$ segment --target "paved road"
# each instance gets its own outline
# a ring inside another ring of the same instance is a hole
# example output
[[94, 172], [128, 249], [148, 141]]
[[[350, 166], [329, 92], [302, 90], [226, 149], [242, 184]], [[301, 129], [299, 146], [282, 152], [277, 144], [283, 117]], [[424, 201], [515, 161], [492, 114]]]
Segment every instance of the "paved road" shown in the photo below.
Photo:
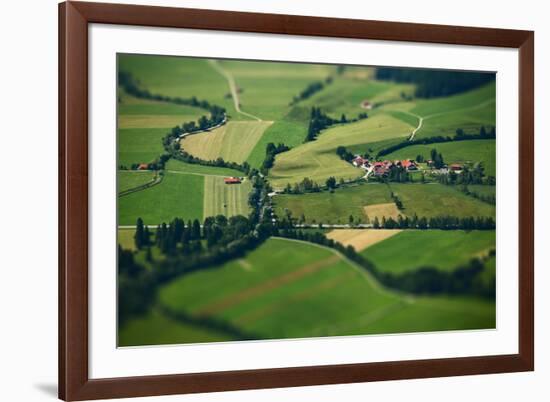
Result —
[[258, 121], [262, 121], [262, 119], [258, 117], [251, 114], [245, 112], [240, 109], [240, 103], [238, 95], [237, 87], [234, 79], [231, 73], [223, 68], [218, 62], [217, 60], [210, 60], [210, 63], [215, 70], [223, 76], [225, 77], [228, 82], [236, 111], [241, 114], [249, 117], [254, 119]]

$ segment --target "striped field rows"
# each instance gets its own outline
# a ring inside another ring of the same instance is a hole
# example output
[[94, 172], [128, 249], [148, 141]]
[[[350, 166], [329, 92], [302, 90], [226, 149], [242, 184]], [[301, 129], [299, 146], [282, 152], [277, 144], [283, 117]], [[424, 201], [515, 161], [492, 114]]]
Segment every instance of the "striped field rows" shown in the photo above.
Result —
[[204, 217], [215, 216], [221, 214], [229, 217], [239, 215], [248, 216], [250, 209], [248, 203], [248, 196], [251, 190], [251, 185], [249, 181], [245, 181], [240, 184], [233, 184], [231, 185], [225, 184], [222, 177], [210, 176], [204, 176]]

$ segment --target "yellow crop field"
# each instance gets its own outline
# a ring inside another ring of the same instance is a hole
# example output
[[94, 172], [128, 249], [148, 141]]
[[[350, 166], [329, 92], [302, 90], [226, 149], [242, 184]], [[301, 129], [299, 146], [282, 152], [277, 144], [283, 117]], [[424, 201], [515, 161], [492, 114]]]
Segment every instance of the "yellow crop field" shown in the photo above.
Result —
[[186, 136], [181, 142], [182, 148], [191, 155], [207, 160], [214, 160], [221, 156], [225, 160], [240, 163], [245, 161], [264, 132], [273, 122], [269, 121], [232, 121], [212, 131]]
[[327, 237], [346, 246], [350, 245], [354, 247], [357, 252], [361, 251], [381, 241], [389, 238], [402, 231], [399, 229], [335, 229], [328, 233]]

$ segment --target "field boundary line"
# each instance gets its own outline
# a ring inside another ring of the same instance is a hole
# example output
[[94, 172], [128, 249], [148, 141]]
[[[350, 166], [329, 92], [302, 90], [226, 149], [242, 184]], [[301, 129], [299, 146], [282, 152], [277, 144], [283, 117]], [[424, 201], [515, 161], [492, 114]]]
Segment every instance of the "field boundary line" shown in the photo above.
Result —
[[240, 103], [234, 78], [231, 73], [220, 66], [217, 60], [209, 60], [209, 64], [219, 73], [226, 78], [228, 82], [231, 94], [234, 102], [234, 106], [237, 112], [241, 114], [254, 119], [258, 121], [263, 121], [262, 119], [254, 115], [245, 112], [240, 109]]
[[400, 297], [404, 299], [404, 301], [410, 304], [415, 302], [415, 296], [407, 293], [397, 291], [384, 286], [367, 270], [338, 251], [332, 248], [315, 243], [297, 239], [293, 239], [276, 236], [272, 236], [272, 238], [305, 244], [312, 245], [322, 249], [328, 250], [337, 255], [355, 269], [372, 285], [373, 289], [381, 294]]
[[[163, 175], [157, 174], [156, 174], [154, 178], [150, 181], [146, 183], [136, 187], [126, 190], [122, 191], [118, 193], [118, 197], [120, 197], [134, 193], [154, 186], [161, 183], [163, 179]], [[148, 172], [150, 172], [149, 169]]]

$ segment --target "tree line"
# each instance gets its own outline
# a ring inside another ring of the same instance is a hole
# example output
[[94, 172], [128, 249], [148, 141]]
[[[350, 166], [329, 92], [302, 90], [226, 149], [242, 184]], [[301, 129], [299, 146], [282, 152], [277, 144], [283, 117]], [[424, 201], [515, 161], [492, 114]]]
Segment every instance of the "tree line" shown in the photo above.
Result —
[[297, 95], [294, 96], [292, 100], [289, 104], [289, 106], [293, 106], [299, 102], [308, 99], [316, 93], [320, 91], [327, 85], [332, 84], [333, 80], [332, 76], [327, 76], [324, 81], [316, 81], [310, 84]]
[[280, 153], [288, 151], [291, 148], [282, 143], [276, 145], [271, 142], [266, 145], [266, 156], [264, 160], [260, 169], [261, 173], [265, 176], [268, 174], [269, 170], [273, 167], [276, 155]]
[[343, 124], [356, 122], [360, 120], [368, 118], [368, 113], [360, 113], [357, 118], [348, 119], [343, 113], [340, 119], [335, 119], [322, 112], [320, 107], [313, 106], [311, 110], [310, 117], [307, 134], [305, 140], [307, 142], [315, 140], [321, 131], [335, 124]]
[[466, 217], [460, 217], [445, 215], [430, 217], [419, 217], [415, 214], [411, 217], [399, 215], [395, 220], [392, 216], [387, 218], [384, 216], [380, 219], [376, 216], [372, 222], [373, 229], [417, 229], [424, 230], [431, 229], [454, 230], [493, 230], [497, 227], [493, 217], [476, 217], [472, 216]]
[[494, 126], [488, 132], [483, 125], [477, 134], [466, 134], [462, 128], [457, 129], [454, 136], [436, 136], [425, 138], [415, 139], [411, 141], [407, 140], [391, 145], [378, 151], [376, 158], [387, 155], [403, 148], [415, 145], [423, 145], [456, 141], [483, 139], [496, 139], [496, 131]]
[[473, 89], [495, 80], [495, 73], [470, 72], [450, 71], [426, 69], [383, 67], [377, 67], [375, 74], [377, 80], [389, 80], [399, 82], [416, 84], [415, 96], [422, 98], [430, 98], [447, 96]]
[[[149, 90], [140, 88], [139, 84], [129, 72], [119, 71], [118, 74], [118, 85], [122, 87], [126, 93], [138, 98], [166, 102], [181, 105], [185, 105], [204, 109], [209, 111], [215, 120], [221, 121], [219, 119], [220, 115], [225, 114], [225, 109], [219, 106], [211, 104], [205, 100], [199, 100], [194, 96], [189, 98], [175, 97], [151, 93]], [[199, 126], [202, 124], [199, 120]]]

